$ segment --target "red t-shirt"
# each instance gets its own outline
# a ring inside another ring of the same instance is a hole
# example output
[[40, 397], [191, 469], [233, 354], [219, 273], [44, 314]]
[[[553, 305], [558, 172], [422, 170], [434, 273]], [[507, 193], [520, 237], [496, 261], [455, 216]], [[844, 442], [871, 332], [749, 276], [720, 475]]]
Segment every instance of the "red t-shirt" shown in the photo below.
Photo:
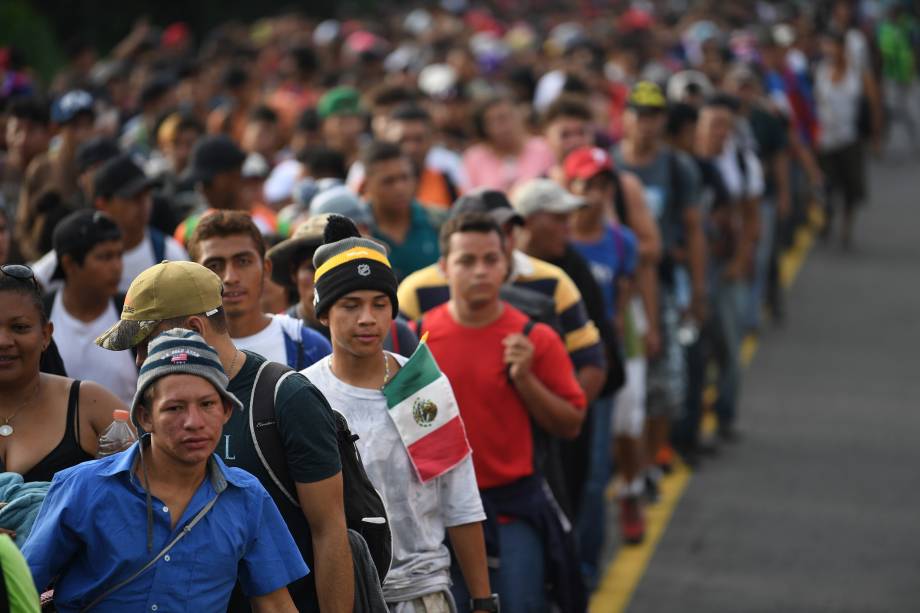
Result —
[[[473, 460], [479, 488], [484, 489], [508, 484], [534, 473], [533, 446], [530, 416], [507, 375], [502, 340], [509, 335], [522, 332], [529, 318], [505, 302], [502, 315], [494, 323], [482, 328], [465, 327], [455, 323], [445, 303], [425, 314], [422, 329], [428, 333], [428, 345], [439, 365], [450, 381], [459, 406], [473, 452]], [[574, 368], [562, 341], [550, 327], [537, 322], [528, 336], [535, 347], [532, 371], [542, 383], [555, 393], [583, 410], [587, 401], [575, 377]]]

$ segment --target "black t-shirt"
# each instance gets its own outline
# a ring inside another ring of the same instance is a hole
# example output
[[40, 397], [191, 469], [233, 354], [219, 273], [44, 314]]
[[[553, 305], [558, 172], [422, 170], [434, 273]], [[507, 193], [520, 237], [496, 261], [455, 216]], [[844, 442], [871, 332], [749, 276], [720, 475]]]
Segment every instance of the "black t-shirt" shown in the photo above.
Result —
[[754, 108], [748, 119], [757, 146], [758, 154], [764, 168], [765, 184], [765, 195], [769, 197], [774, 195], [776, 191], [776, 181], [773, 170], [773, 161], [776, 155], [780, 153], [788, 147], [788, 121], [780, 115], [760, 108]]
[[[278, 421], [278, 427], [285, 449], [289, 474], [296, 482], [311, 483], [329, 478], [341, 471], [334, 419], [330, 406], [322, 394], [302, 375], [294, 375], [286, 378], [279, 389], [275, 408]], [[245, 351], [246, 359], [241, 370], [229, 383], [228, 390], [236, 396], [244, 406], [244, 411], [233, 413], [223, 430], [223, 440], [216, 451], [227, 465], [241, 468], [256, 476], [274, 500], [311, 571], [305, 578], [288, 587], [299, 611], [319, 611], [315, 589], [312, 541], [308, 524], [302, 510], [287, 499], [265, 470], [256, 452], [248, 427], [248, 415], [256, 375], [265, 358]], [[237, 589], [231, 600], [230, 611], [248, 610], [248, 600]]]

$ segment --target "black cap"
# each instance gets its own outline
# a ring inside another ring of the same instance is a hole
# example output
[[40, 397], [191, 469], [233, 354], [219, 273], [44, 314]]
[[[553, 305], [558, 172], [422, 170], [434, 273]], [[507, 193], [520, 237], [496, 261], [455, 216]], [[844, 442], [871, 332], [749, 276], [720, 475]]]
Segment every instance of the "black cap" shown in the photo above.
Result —
[[157, 101], [169, 92], [176, 85], [176, 78], [170, 73], [161, 72], [155, 74], [147, 80], [141, 89], [139, 96], [139, 102], [141, 106]]
[[204, 136], [197, 142], [192, 151], [189, 168], [186, 174], [187, 178], [197, 181], [210, 181], [215, 175], [234, 170], [240, 170], [245, 159], [246, 155], [231, 138], [224, 135]]
[[477, 212], [490, 214], [501, 227], [510, 222], [520, 225], [524, 225], [524, 219], [512, 207], [506, 195], [501, 191], [489, 189], [481, 189], [463, 195], [451, 206], [451, 217], [467, 213]]
[[133, 160], [130, 155], [122, 154], [105, 162], [98, 170], [94, 177], [93, 186], [94, 198], [109, 198], [113, 197], [131, 198], [148, 189], [152, 186], [152, 181], [146, 177], [143, 171]]
[[98, 163], [107, 161], [119, 155], [121, 152], [117, 142], [113, 139], [105, 137], [95, 137], [80, 144], [76, 152], [75, 159], [78, 172], [82, 173], [92, 166]]
[[99, 210], [83, 209], [70, 214], [57, 224], [53, 233], [52, 240], [53, 248], [57, 257], [57, 265], [51, 279], [64, 279], [64, 274], [61, 264], [64, 255], [76, 256], [82, 259], [93, 247], [100, 243], [122, 239], [122, 234], [119, 228], [112, 218]]

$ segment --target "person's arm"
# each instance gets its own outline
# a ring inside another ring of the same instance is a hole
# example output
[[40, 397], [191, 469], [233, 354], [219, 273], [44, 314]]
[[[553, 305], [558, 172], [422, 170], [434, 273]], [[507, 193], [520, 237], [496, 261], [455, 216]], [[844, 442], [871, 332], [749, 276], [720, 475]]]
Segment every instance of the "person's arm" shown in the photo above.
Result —
[[579, 410], [574, 404], [554, 393], [541, 382], [531, 369], [534, 357], [534, 346], [528, 337], [519, 333], [510, 335], [503, 340], [504, 351], [504, 362], [510, 366], [509, 373], [512, 383], [519, 394], [524, 405], [540, 427], [550, 434], [565, 439], [573, 439], [578, 436], [584, 417], [584, 411]]
[[250, 598], [250, 602], [253, 613], [297, 613], [297, 609], [292, 600], [288, 589], [285, 587], [268, 594]]
[[[98, 440], [100, 435], [113, 423], [113, 411], [127, 408], [120, 399], [103, 387], [91, 381], [82, 381], [80, 385], [79, 402], [79, 411], [81, 423], [90, 426], [81, 428], [81, 446], [86, 453], [95, 457], [98, 450]], [[128, 425], [134, 430], [133, 424]]]
[[876, 152], [880, 152], [883, 127], [883, 107], [879, 90], [877, 83], [872, 74], [867, 70], [862, 73], [863, 88], [870, 107], [871, 131], [871, 141], [873, 148]]
[[778, 220], [785, 220], [789, 215], [791, 211], [792, 194], [791, 190], [790, 169], [790, 159], [787, 150], [783, 149], [774, 155], [772, 162], [773, 177], [775, 182], [777, 203], [776, 201]]
[[707, 250], [701, 212], [698, 206], [691, 206], [684, 209], [683, 220], [686, 231], [686, 239], [688, 259], [688, 266], [692, 283], [691, 312], [698, 322], [703, 322], [707, 320], [706, 283]]
[[589, 402], [591, 402], [599, 396], [606, 381], [606, 372], [603, 368], [593, 365], [585, 365], [576, 370], [576, 377]]
[[354, 596], [353, 565], [345, 521], [341, 467], [333, 413], [322, 394], [301, 375], [296, 374], [287, 378], [278, 395], [276, 406], [279, 421], [278, 428], [283, 440], [289, 472], [296, 485], [296, 495], [311, 531], [316, 591], [321, 610], [325, 612], [352, 611]]
[[649, 263], [654, 267], [661, 258], [662, 243], [658, 226], [646, 203], [642, 184], [635, 175], [621, 171], [620, 175], [625, 197], [625, 208], [629, 217], [629, 227], [637, 237], [639, 261]]
[[644, 341], [646, 357], [653, 358], [659, 354], [661, 347], [659, 320], [658, 289], [658, 273], [656, 265], [645, 262], [640, 262], [636, 275], [636, 288], [641, 300], [646, 321]]
[[743, 160], [747, 167], [748, 184], [752, 186], [741, 201], [741, 227], [738, 245], [735, 256], [726, 271], [726, 277], [735, 280], [740, 279], [749, 274], [753, 263], [760, 233], [760, 199], [762, 195], [762, 168], [758, 159], [751, 152], [747, 152]]
[[79, 494], [72, 478], [59, 473], [52, 482], [38, 513], [28, 538], [22, 548], [22, 552], [29, 566], [36, 587], [41, 593], [67, 567], [70, 560], [77, 555], [83, 544], [80, 539], [85, 532], [80, 529], [83, 512], [91, 503]]
[[312, 483], [296, 483], [298, 499], [311, 531], [315, 564], [316, 588], [320, 609], [324, 612], [347, 612], [352, 610], [354, 601], [354, 582], [353, 563], [347, 535], [344, 510], [342, 477], [340, 473], [327, 479]]
[[486, 556], [486, 552], [481, 521], [447, 528], [448, 535], [455, 555], [471, 598], [477, 599], [490, 597], [492, 592], [490, 587]]

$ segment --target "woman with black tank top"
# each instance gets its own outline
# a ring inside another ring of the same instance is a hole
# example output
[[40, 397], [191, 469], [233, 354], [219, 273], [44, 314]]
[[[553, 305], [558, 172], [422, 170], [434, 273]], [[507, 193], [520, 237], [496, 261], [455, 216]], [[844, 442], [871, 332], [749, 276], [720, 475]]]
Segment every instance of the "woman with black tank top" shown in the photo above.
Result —
[[30, 268], [19, 265], [0, 266], [0, 472], [17, 472], [27, 481], [49, 481], [59, 471], [95, 457], [99, 434], [111, 424], [113, 410], [125, 408], [118, 398], [97, 384], [40, 372], [39, 366], [42, 353], [49, 345], [53, 329], [42, 308], [42, 295]]

